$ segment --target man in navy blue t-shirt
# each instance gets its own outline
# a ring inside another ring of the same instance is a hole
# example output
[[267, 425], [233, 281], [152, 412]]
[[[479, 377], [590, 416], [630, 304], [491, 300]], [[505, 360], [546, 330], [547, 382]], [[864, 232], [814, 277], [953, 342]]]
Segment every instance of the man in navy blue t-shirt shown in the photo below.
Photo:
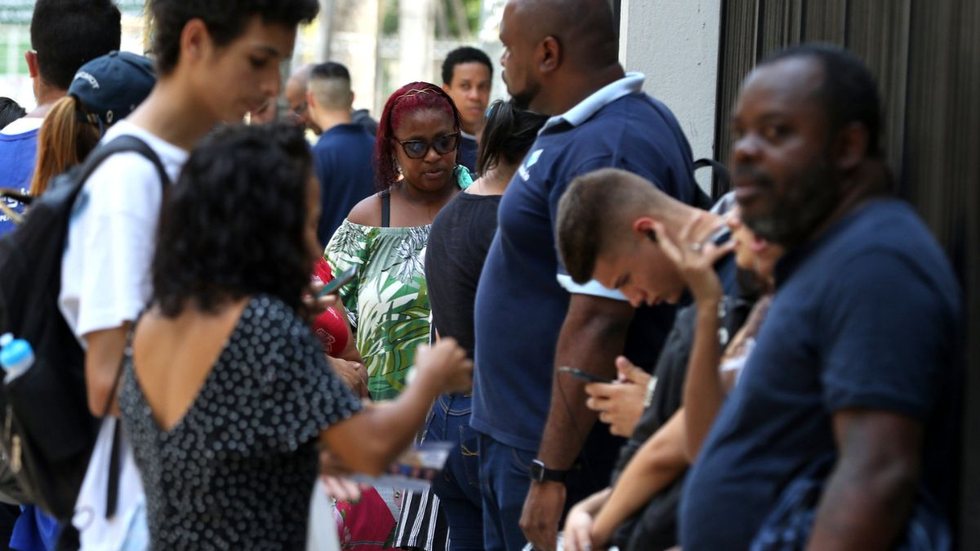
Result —
[[682, 504], [680, 534], [684, 551], [748, 548], [755, 537], [770, 543], [794, 533], [766, 517], [786, 495], [787, 486], [802, 475], [822, 485], [812, 525], [806, 524], [784, 548], [849, 549], [886, 549], [902, 540], [912, 511], [919, 520], [924, 493], [946, 506], [953, 501], [955, 471], [950, 466], [958, 433], [957, 388], [962, 299], [949, 263], [928, 231], [908, 205], [884, 195], [890, 178], [879, 153], [879, 101], [874, 81], [862, 63], [849, 53], [830, 46], [800, 46], [765, 61], [747, 77], [735, 107], [731, 166], [742, 219], [760, 236], [784, 246], [788, 251], [776, 268], [777, 293], [739, 383], [723, 407], [688, 480]]
[[374, 172], [372, 156], [375, 138], [360, 125], [352, 121], [352, 106], [354, 99], [349, 71], [343, 65], [333, 62], [327, 62], [313, 67], [310, 72], [307, 95], [310, 119], [323, 131], [313, 150], [315, 171], [321, 187], [321, 216], [317, 234], [322, 244], [327, 243], [353, 207], [374, 192]]
[[555, 247], [554, 226], [558, 202], [567, 185], [577, 176], [604, 167], [618, 167], [639, 174], [679, 200], [692, 204], [696, 195], [690, 148], [674, 116], [664, 105], [642, 92], [643, 75], [625, 74], [618, 62], [616, 30], [611, 10], [606, 0], [578, 0], [561, 4], [528, 0], [506, 4], [500, 34], [505, 50], [502, 60], [508, 90], [517, 104], [551, 116], [501, 200], [498, 229], [480, 279], [475, 312], [476, 356], [472, 426], [481, 433], [480, 474], [484, 503], [484, 544], [487, 549], [520, 549], [527, 540], [540, 549], [553, 549], [559, 520], [567, 504], [607, 485], [620, 440], [614, 440], [602, 426], [595, 427], [595, 413], [586, 408], [582, 381], [554, 374], [556, 366], [567, 365], [611, 378], [615, 376], [614, 358], [625, 352], [636, 364], [651, 368], [672, 323], [673, 309], [667, 306], [634, 310], [623, 295], [594, 282], [577, 286], [562, 270]]

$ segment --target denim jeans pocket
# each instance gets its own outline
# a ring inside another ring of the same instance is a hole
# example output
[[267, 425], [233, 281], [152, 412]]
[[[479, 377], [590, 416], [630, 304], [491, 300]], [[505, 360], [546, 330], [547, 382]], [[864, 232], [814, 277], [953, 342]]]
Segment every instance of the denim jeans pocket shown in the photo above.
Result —
[[462, 465], [466, 482], [469, 486], [479, 488], [479, 434], [466, 423], [459, 426], [459, 439], [460, 451], [462, 458]]

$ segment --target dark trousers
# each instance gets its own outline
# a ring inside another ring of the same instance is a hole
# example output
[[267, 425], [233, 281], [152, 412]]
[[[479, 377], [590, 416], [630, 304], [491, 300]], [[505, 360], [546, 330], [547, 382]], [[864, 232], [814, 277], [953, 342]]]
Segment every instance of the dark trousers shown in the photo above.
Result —
[[483, 550], [482, 501], [479, 483], [478, 433], [469, 426], [471, 407], [471, 397], [458, 394], [447, 394], [439, 397], [433, 406], [425, 434], [425, 440], [451, 441], [454, 446], [442, 472], [433, 482], [432, 491], [439, 497], [441, 510], [450, 527], [450, 551]]
[[[484, 548], [488, 550], [520, 550], [527, 542], [519, 526], [519, 521], [530, 484], [529, 475], [529, 464], [537, 456], [536, 451], [523, 450], [506, 445], [485, 434], [480, 434], [479, 443], [480, 480], [483, 502]], [[582, 452], [566, 481], [566, 501], [562, 517], [574, 504], [609, 485], [609, 480], [622, 439], [610, 435], [605, 424], [597, 423], [586, 442]]]

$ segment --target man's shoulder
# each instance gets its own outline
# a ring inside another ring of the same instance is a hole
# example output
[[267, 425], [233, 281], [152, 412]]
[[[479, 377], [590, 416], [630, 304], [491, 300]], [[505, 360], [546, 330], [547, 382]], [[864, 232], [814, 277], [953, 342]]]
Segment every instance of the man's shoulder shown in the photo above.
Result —
[[313, 147], [314, 152], [321, 155], [333, 152], [362, 151], [373, 151], [375, 138], [366, 131], [357, 125], [344, 125], [341, 127], [332, 129], [323, 133]]

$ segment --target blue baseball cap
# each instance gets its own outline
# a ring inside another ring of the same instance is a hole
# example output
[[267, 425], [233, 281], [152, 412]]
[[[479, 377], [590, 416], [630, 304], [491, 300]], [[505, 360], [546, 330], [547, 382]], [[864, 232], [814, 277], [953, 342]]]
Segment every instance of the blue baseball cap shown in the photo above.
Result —
[[129, 115], [149, 94], [156, 82], [156, 78], [152, 62], [148, 58], [134, 53], [114, 51], [85, 63], [76, 73], [68, 89], [68, 94], [75, 97], [82, 105], [87, 113], [89, 121], [103, 128], [107, 127]]

